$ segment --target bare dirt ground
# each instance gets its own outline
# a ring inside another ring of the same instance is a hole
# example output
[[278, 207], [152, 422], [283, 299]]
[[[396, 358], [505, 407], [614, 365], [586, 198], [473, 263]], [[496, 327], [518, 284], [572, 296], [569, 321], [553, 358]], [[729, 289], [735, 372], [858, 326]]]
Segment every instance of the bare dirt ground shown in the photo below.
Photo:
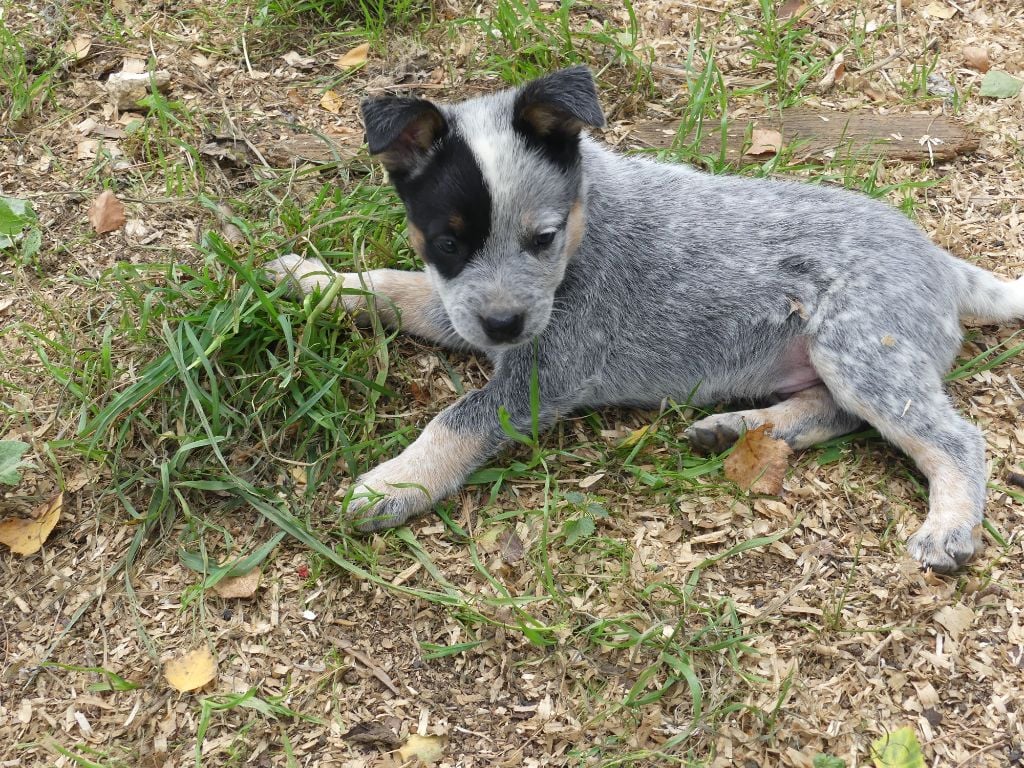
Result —
[[[333, 538], [328, 486], [305, 502], [312, 528], [394, 587], [352, 575], [288, 536], [262, 564], [262, 584], [251, 598], [221, 598], [180, 555], [228, 532], [236, 549], [219, 545], [215, 560], [267, 542], [278, 531], [266, 516], [209, 490], [201, 508], [175, 507], [132, 549], [139, 520], [157, 486], [148, 480], [114, 490], [129, 465], [148, 478], [152, 454], [142, 446], [112, 462], [83, 452], [76, 437], [83, 411], [110, 394], [80, 380], [83, 364], [112, 349], [110, 390], [129, 385], [161, 346], [138, 341], [109, 270], [152, 262], [200, 265], [203, 232], [224, 230], [212, 207], [226, 201], [258, 232], [243, 248], [270, 251], [258, 228], [275, 233], [289, 198], [305, 206], [328, 181], [345, 190], [376, 177], [360, 147], [357, 103], [368, 94], [396, 91], [450, 99], [502, 85], [475, 57], [488, 44], [457, 19], [488, 15], [492, 7], [438, 3], [428, 24], [374, 38], [366, 65], [338, 81], [337, 57], [362, 42], [358, 37], [321, 40], [314, 18], [299, 30], [254, 28], [255, 6], [195, 2], [7, 3], [4, 22], [40, 53], [86, 36], [90, 48], [59, 69], [52, 99], [0, 135], [0, 195], [32, 200], [44, 245], [28, 264], [0, 250], [0, 438], [30, 441], [36, 467], [0, 498], [0, 517], [22, 515], [64, 491], [61, 520], [40, 552], [22, 557], [0, 550], [0, 766], [399, 766], [412, 736], [440, 736], [439, 766], [623, 765], [810, 766], [819, 753], [870, 766], [872, 742], [903, 725], [914, 729], [928, 766], [1024, 766], [1024, 582], [1021, 491], [1007, 479], [1021, 468], [1024, 365], [1016, 358], [951, 384], [956, 401], [987, 433], [991, 478], [985, 552], [958, 576], [923, 574], [902, 549], [926, 510], [923, 480], [897, 452], [871, 437], [796, 456], [781, 498], [750, 498], [714, 474], [682, 487], [652, 485], [622, 467], [630, 438], [658, 414], [622, 410], [567, 421], [548, 437], [548, 471], [511, 479], [493, 499], [486, 484], [467, 488], [449, 509], [485, 562], [477, 568], [465, 542], [433, 516], [416, 523], [408, 540], [389, 535], [356, 546]], [[805, 89], [808, 104], [837, 110], [950, 114], [978, 134], [979, 149], [940, 165], [888, 162], [879, 170], [895, 204], [910, 196], [919, 225], [954, 254], [1012, 277], [1024, 273], [1024, 97], [980, 97], [981, 74], [964, 63], [965, 46], [985, 47], [993, 69], [1024, 77], [1024, 10], [1016, 0], [944, 2], [821, 3], [808, 18], [814, 35], [847, 46], [845, 74], [829, 90]], [[687, 95], [682, 71], [698, 23], [729, 88], [771, 81], [774, 71], [754, 58], [740, 30], [762, 17], [754, 2], [636, 0], [640, 45], [652, 54], [655, 93], [638, 93], [615, 65], [599, 75], [611, 119], [606, 138], [625, 147], [638, 124], [678, 116]], [[480, 364], [403, 339], [393, 343], [388, 385], [400, 395], [381, 409], [371, 435], [383, 439], [399, 425], [420, 425], [453, 398], [449, 367], [472, 387], [485, 375]], [[140, 112], [122, 122], [101, 85], [128, 57], [170, 72], [167, 98], [180, 104], [177, 126]], [[551, 535], [537, 514], [553, 498], [548, 483], [562, 493], [553, 518], [576, 512], [575, 491], [607, 512], [582, 546]], [[208, 648], [217, 659], [217, 679], [197, 692], [179, 693], [164, 680], [163, 663], [193, 648]], [[688, 412], [666, 414], [634, 463], [653, 477], [671, 464]], [[86, 216], [90, 203], [106, 185], [128, 209], [125, 227], [96, 236]], [[934, 73], [957, 88], [957, 99], [908, 98], [908, 86], [934, 58]], [[965, 343], [965, 359], [1006, 341], [1016, 329], [980, 328]], [[574, 10], [573, 24], [627, 21], [617, 3]], [[731, 97], [730, 115], [759, 114], [774, 102], [757, 93]], [[280, 484], [301, 499], [302, 480], [283, 459]], [[331, 139], [340, 157], [308, 174], [293, 170], [333, 158], [310, 133]], [[546, 623], [541, 643], [522, 627], [523, 609]], [[448, 604], [401, 593], [401, 586], [455, 595]], [[215, 136], [231, 133], [246, 162], [232, 162]], [[521, 450], [495, 464], [528, 459]]]

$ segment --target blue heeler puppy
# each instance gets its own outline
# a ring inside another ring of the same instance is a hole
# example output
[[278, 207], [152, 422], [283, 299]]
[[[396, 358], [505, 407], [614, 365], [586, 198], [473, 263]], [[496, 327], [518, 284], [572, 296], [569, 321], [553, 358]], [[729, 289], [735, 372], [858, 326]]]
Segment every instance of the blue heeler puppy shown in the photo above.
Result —
[[[512, 89], [450, 105], [412, 98], [382, 98], [362, 104], [369, 150], [382, 161], [407, 210], [409, 239], [427, 267], [415, 273], [386, 269], [339, 276], [317, 260], [287, 255], [267, 265], [272, 274], [308, 293], [341, 278], [344, 287], [371, 290], [382, 322], [444, 346], [484, 352], [495, 364], [492, 379], [439, 414], [408, 449], [362, 476], [348, 495], [348, 512], [364, 531], [398, 526], [459, 489], [467, 476], [508, 442], [497, 415], [503, 405], [518, 428], [529, 431], [531, 371], [538, 366], [542, 427], [573, 410], [611, 405], [655, 407], [666, 397], [706, 404], [747, 399], [775, 405], [705, 417], [686, 430], [694, 447], [721, 452], [745, 430], [770, 422], [772, 433], [798, 450], [869, 424], [914, 459], [930, 485], [929, 513], [907, 548], [924, 566], [948, 572], [970, 560], [980, 542], [986, 482], [983, 434], [954, 410], [942, 382], [962, 343], [961, 316], [996, 324], [1024, 317], [1024, 281], [1005, 281], [934, 246], [911, 221], [884, 204], [841, 189], [782, 181], [706, 175], [693, 169], [614, 153], [584, 132], [604, 123], [591, 73], [577, 66]], [[344, 309], [365, 315], [365, 297], [342, 294]]]

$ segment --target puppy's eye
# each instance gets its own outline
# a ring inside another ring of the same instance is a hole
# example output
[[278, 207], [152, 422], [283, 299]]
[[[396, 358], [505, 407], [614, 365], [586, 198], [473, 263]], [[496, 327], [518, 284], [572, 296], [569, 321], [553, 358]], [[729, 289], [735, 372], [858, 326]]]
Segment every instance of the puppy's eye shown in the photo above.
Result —
[[556, 233], [553, 231], [537, 233], [534, 237], [534, 246], [538, 248], [547, 248], [553, 241]]
[[441, 252], [448, 255], [453, 255], [457, 253], [458, 245], [454, 238], [446, 236], [435, 238], [434, 243], [435, 247]]

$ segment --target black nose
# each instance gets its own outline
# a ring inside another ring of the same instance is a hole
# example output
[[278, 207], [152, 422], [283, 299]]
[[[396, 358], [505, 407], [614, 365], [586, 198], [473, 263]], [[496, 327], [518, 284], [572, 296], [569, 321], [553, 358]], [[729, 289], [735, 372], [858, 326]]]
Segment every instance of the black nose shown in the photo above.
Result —
[[494, 342], [505, 342], [515, 339], [522, 333], [525, 319], [525, 313], [508, 313], [480, 317], [481, 324], [488, 337]]

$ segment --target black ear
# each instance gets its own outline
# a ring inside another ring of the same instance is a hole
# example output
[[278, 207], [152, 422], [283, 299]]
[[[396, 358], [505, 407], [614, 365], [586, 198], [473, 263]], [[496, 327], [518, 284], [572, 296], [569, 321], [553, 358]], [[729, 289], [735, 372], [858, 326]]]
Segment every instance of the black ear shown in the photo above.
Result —
[[593, 78], [587, 66], [578, 66], [553, 73], [525, 84], [517, 94], [513, 110], [513, 126], [517, 131], [541, 139], [565, 140], [575, 138], [585, 126], [602, 127], [605, 123]]
[[361, 106], [370, 154], [378, 157], [391, 174], [410, 173], [427, 158], [434, 143], [447, 132], [447, 124], [443, 116], [435, 105], [426, 100], [404, 97], [393, 97], [364, 101]]

